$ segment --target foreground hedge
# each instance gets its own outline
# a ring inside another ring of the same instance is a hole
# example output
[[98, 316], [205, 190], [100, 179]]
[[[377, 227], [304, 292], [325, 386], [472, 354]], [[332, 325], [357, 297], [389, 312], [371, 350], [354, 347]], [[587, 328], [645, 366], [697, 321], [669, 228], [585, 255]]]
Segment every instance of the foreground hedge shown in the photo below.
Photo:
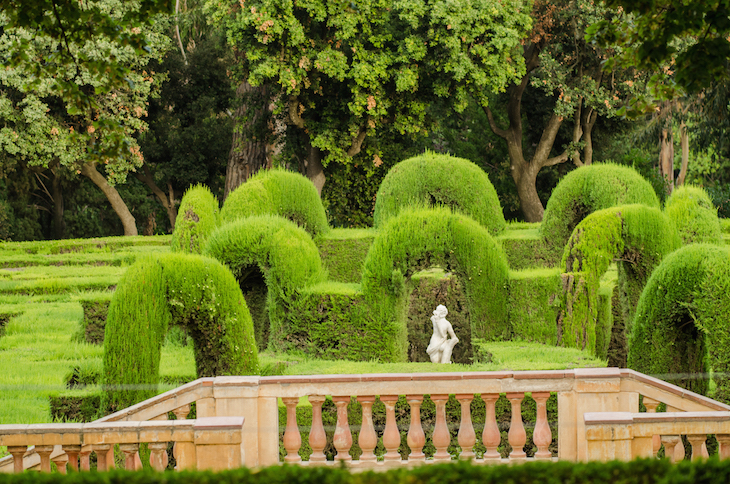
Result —
[[684, 185], [675, 189], [667, 200], [665, 206], [665, 212], [674, 225], [685, 244], [696, 243], [711, 243], [718, 244], [722, 243], [722, 234], [720, 221], [717, 215], [717, 211], [706, 191], [700, 187]]
[[684, 461], [673, 466], [667, 459], [642, 459], [629, 462], [590, 463], [550, 462], [532, 462], [514, 466], [498, 465], [476, 465], [466, 462], [422, 466], [409, 469], [395, 469], [384, 472], [372, 472], [351, 473], [345, 469], [337, 467], [320, 467], [274, 466], [255, 472], [244, 468], [217, 473], [207, 472], [167, 472], [163, 473], [114, 471], [107, 473], [85, 472], [65, 475], [29, 473], [19, 474], [0, 474], [0, 484], [58, 483], [63, 484], [183, 484], [202, 483], [231, 484], [269, 484], [276, 483], [299, 484], [415, 484], [419, 483], [546, 484], [579, 483], [606, 484], [678, 484], [692, 483], [697, 484], [730, 482], [730, 461], [720, 461], [716, 459], [694, 462]]
[[176, 252], [199, 254], [207, 238], [218, 225], [219, 208], [218, 201], [207, 186], [196, 185], [186, 191], [181, 201], [171, 241], [171, 251]]

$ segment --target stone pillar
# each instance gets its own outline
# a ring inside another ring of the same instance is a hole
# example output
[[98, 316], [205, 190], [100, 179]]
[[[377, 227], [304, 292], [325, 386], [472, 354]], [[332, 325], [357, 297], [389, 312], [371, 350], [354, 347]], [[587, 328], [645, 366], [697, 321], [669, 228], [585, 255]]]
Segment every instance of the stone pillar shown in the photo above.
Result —
[[[584, 415], [584, 423], [585, 433], [584, 442], [586, 442], [585, 459], [591, 461], [599, 461], [606, 462], [612, 460], [630, 461], [633, 457], [633, 419], [630, 412], [614, 412], [612, 413], [588, 413]], [[643, 439], [646, 450], [651, 451], [651, 436]]]
[[67, 464], [69, 461], [69, 455], [65, 454], [60, 454], [50, 460], [56, 465], [57, 470], [61, 474], [67, 474]]
[[92, 451], [92, 447], [93, 446], [89, 445], [82, 446], [79, 454], [80, 470], [83, 471], [90, 471], [90, 455]]
[[521, 413], [521, 402], [524, 397], [524, 393], [507, 393], [506, 396], [511, 403], [511, 418], [510, 429], [508, 435], [509, 444], [513, 447], [508, 457], [511, 459], [521, 460], [526, 458], [526, 454], [523, 449], [526, 443], [526, 434]]
[[127, 443], [125, 444], [120, 444], [120, 449], [123, 454], [125, 458], [124, 465], [125, 470], [137, 470], [136, 458], [139, 450], [139, 443]]
[[371, 464], [376, 462], [376, 457], [373, 451], [377, 445], [377, 435], [374, 428], [372, 412], [372, 407], [375, 401], [375, 396], [358, 396], [357, 401], [361, 404], [362, 410], [362, 420], [361, 429], [358, 438], [358, 444], [363, 451], [358, 462], [364, 464]]
[[[194, 428], [194, 437], [197, 465], [198, 470], [210, 470], [217, 471], [241, 467], [244, 462], [242, 452], [244, 417], [232, 417], [208, 419], [197, 419]], [[254, 433], [251, 438], [256, 438]]]
[[50, 445], [46, 445], [42, 446], [36, 445], [35, 448], [36, 453], [40, 456], [40, 471], [44, 473], [50, 473], [51, 469], [50, 464], [50, 456], [54, 449], [54, 446]]
[[339, 461], [343, 461], [348, 463], [353, 460], [349, 453], [351, 447], [353, 442], [348, 420], [347, 407], [350, 401], [350, 396], [333, 396], [332, 400], [335, 404], [337, 408], [337, 419], [335, 432], [333, 438], [333, 444], [337, 452], [335, 459]]
[[457, 438], [459, 444], [461, 448], [460, 459], [473, 459], [475, 456], [473, 449], [476, 442], [476, 435], [473, 426], [471, 415], [470, 405], [473, 398], [473, 394], [457, 394], [456, 399], [460, 402], [461, 408], [461, 418], [459, 430]]
[[97, 454], [97, 471], [108, 471], [108, 458], [109, 452], [112, 447], [110, 444], [95, 444], [91, 446], [93, 451]]
[[483, 431], [482, 438], [483, 443], [486, 447], [486, 451], [483, 457], [485, 462], [492, 461], [498, 461], [502, 458], [498, 450], [501, 440], [501, 434], [496, 421], [495, 408], [496, 402], [499, 398], [499, 394], [482, 394], [481, 397], [484, 402], [486, 407], [485, 424]]
[[447, 461], [451, 459], [447, 449], [450, 443], [451, 438], [446, 421], [446, 414], [445, 407], [448, 400], [448, 395], [431, 395], [431, 400], [435, 403], [436, 409], [436, 419], [434, 431], [432, 437], [432, 441], [436, 451], [433, 457], [434, 461]]
[[[325, 400], [325, 396], [311, 395], [307, 397], [312, 407], [312, 424], [309, 436], [309, 442], [312, 452], [309, 461], [311, 463], [326, 463], [326, 457], [323, 451], [326, 446], [326, 434], [323, 426], [322, 415], [322, 406]], [[369, 419], [372, 426], [372, 414]], [[359, 437], [362, 439], [362, 432]], [[363, 415], [363, 425], [365, 424]], [[363, 412], [365, 407], [363, 403]], [[364, 447], [362, 452], [365, 452]]]
[[68, 464], [72, 471], [79, 472], [79, 455], [81, 451], [81, 446], [77, 445], [63, 445], [62, 448], [68, 457]]
[[716, 438], [718, 442], [719, 446], [718, 451], [718, 456], [720, 460], [725, 460], [730, 458], [730, 434], [716, 434]]
[[692, 448], [692, 454], [691, 461], [697, 461], [706, 457], [703, 454], [703, 447], [707, 439], [707, 435], [703, 434], [690, 434], [686, 436]]
[[12, 455], [14, 464], [14, 473], [22, 473], [24, 470], [24, 464], [23, 459], [24, 455], [27, 451], [27, 446], [25, 445], [23, 446], [8, 446], [7, 448], [9, 453]]
[[[646, 409], [647, 413], [656, 413], [657, 408], [661, 402], [645, 396], [643, 398], [643, 403]], [[653, 435], [652, 442], [652, 447], [653, 455], [655, 457], [661, 446], [661, 435]]]
[[157, 471], [164, 471], [167, 466], [167, 442], [149, 442], [148, 445], [150, 452], [150, 464], [153, 469]]
[[532, 397], [536, 402], [537, 411], [536, 414], [536, 422], [533, 434], [533, 441], [538, 449], [535, 455], [535, 460], [550, 460], [552, 457], [549, 447], [552, 442], [552, 436], [547, 417], [546, 403], [550, 396], [550, 392], [533, 392]]
[[676, 455], [677, 457], [676, 448], [678, 446], [684, 446], [680, 435], [660, 435], [661, 441], [665, 448], [665, 457], [671, 459], [669, 460], [673, 463], [677, 462]]
[[398, 395], [381, 395], [380, 400], [385, 405], [386, 411], [386, 423], [383, 435], [383, 444], [387, 451], [384, 457], [385, 464], [396, 463], [402, 459], [398, 451], [401, 442], [400, 435], [397, 426], [395, 415], [395, 406], [398, 400]]
[[301, 457], [298, 453], [301, 446], [301, 437], [297, 421], [296, 408], [299, 401], [299, 397], [288, 397], [282, 399], [286, 407], [287, 413], [286, 426], [283, 438], [283, 445], [287, 452], [284, 460], [288, 463], [298, 463], [302, 461]]
[[409, 461], [416, 461], [421, 462], [425, 461], [425, 455], [422, 450], [425, 444], [426, 440], [421, 420], [420, 409], [424, 397], [420, 395], [409, 395], [406, 397], [411, 409], [411, 419], [409, 429], [407, 436], [407, 443], [411, 450], [409, 457]]

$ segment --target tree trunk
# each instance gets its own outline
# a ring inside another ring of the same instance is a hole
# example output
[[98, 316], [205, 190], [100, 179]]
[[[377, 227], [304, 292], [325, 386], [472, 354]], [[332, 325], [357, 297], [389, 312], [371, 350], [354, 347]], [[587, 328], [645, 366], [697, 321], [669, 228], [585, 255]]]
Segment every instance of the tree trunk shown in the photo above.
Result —
[[144, 164], [142, 168], [144, 173], [135, 172], [134, 174], [137, 179], [146, 184], [161, 203], [167, 212], [172, 229], [174, 229], [176, 220], [177, 212], [174, 202], [174, 195], [172, 189], [172, 185], [168, 183], [168, 189], [170, 190], [169, 197], [158, 187], [154, 181], [154, 178], [148, 165]]
[[[243, 98], [244, 102], [236, 111], [234, 115], [237, 125], [234, 129], [232, 145], [229, 155], [225, 181], [224, 200], [228, 194], [244, 182], [252, 175], [264, 167], [270, 167], [265, 136], [256, 137], [253, 133], [256, 129], [269, 106], [269, 102], [265, 101], [267, 90], [265, 86], [254, 87], [244, 80], [236, 90], [238, 98]], [[265, 100], [260, 106], [253, 105], [253, 101], [259, 99]], [[246, 119], [239, 125], [237, 120]]]
[[674, 153], [673, 139], [671, 127], [662, 129], [660, 136], [660, 145], [659, 164], [660, 172], [667, 188], [667, 194], [671, 194], [674, 184], [674, 171], [673, 169]]
[[537, 170], [528, 169], [521, 174], [519, 178], [515, 178], [515, 181], [522, 211], [527, 222], [538, 222], [542, 220], [544, 212], [543, 206], [536, 189], [536, 180]]
[[680, 186], [684, 184], [686, 178], [688, 166], [689, 158], [689, 146], [688, 131], [686, 125], [683, 120], [680, 124], [680, 135], [681, 157], [681, 169], [676, 181], [676, 186]]
[[324, 172], [324, 168], [321, 161], [321, 153], [320, 149], [312, 146], [310, 146], [305, 166], [306, 166], [306, 177], [311, 180], [317, 189], [317, 190], [321, 198], [322, 190], [326, 180]]
[[50, 169], [53, 177], [51, 187], [52, 185], [53, 213], [53, 233], [52, 235], [54, 239], [61, 239], [65, 238], [65, 231], [66, 225], [63, 217], [64, 213], [64, 205], [63, 194], [61, 184], [61, 178], [57, 171], [61, 168], [55, 167], [57, 168]]
[[109, 201], [113, 209], [120, 219], [123, 225], [125, 236], [134, 236], [138, 235], [137, 229], [134, 218], [125, 203], [120, 196], [117, 190], [109, 184], [105, 178], [99, 173], [93, 163], [88, 162], [81, 165], [81, 174], [87, 177], [96, 185], [101, 189]]

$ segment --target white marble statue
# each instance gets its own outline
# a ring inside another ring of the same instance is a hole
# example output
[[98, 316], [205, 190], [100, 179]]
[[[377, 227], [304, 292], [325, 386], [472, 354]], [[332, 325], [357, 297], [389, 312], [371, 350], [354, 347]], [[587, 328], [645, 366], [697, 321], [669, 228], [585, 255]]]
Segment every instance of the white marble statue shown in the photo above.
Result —
[[439, 304], [434, 311], [431, 320], [433, 324], [433, 333], [428, 347], [426, 351], [433, 363], [451, 363], [451, 357], [454, 347], [459, 341], [455, 334], [451, 323], [444, 318], [448, 313], [447, 307]]

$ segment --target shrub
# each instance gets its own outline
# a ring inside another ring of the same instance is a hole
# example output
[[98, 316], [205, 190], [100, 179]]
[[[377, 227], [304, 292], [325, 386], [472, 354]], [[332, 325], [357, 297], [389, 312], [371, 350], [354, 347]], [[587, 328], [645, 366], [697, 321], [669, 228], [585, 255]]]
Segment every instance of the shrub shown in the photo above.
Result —
[[318, 237], [316, 241], [324, 266], [327, 270], [331, 280], [346, 283], [359, 283], [362, 277], [362, 271], [364, 260], [376, 234], [373, 229], [333, 229], [327, 235]]
[[638, 302], [633, 331], [630, 335], [628, 362], [629, 367], [648, 374], [673, 375], [669, 380], [693, 391], [706, 394], [709, 388], [708, 373], [712, 370], [717, 386], [715, 398], [730, 403], [730, 380], [727, 375], [730, 370], [730, 256], [730, 249], [709, 244], [694, 244], [682, 248], [669, 255], [656, 269], [649, 280]]
[[506, 225], [497, 194], [486, 173], [467, 159], [427, 152], [425, 154], [402, 161], [393, 167], [385, 177], [377, 193], [374, 214], [374, 226], [380, 229], [392, 218], [398, 215], [403, 209], [413, 205], [420, 206], [444, 206], [468, 215], [487, 229], [490, 234], [495, 235], [501, 233]]
[[405, 311], [407, 300], [406, 282], [415, 272], [437, 266], [457, 275], [463, 284], [469, 303], [472, 336], [493, 340], [507, 336], [507, 265], [505, 255], [486, 229], [470, 218], [443, 207], [434, 209], [405, 209], [386, 224], [375, 239], [366, 259], [363, 274], [362, 289], [370, 310], [369, 317], [380, 322], [383, 345], [380, 358], [385, 361], [406, 361], [408, 347]]
[[[268, 290], [267, 301], [269, 317], [269, 343], [275, 350], [286, 350], [289, 343], [288, 339], [289, 331], [284, 315], [285, 307], [295, 299], [301, 289], [308, 285], [320, 282], [327, 278], [322, 266], [319, 253], [310, 235], [303, 229], [281, 216], [265, 215], [248, 217], [225, 225], [212, 234], [204, 250], [204, 254], [215, 258], [228, 266], [242, 284], [253, 269], [259, 270], [263, 273]], [[266, 332], [266, 328], [257, 328], [255, 333], [262, 335]]]
[[159, 377], [160, 348], [171, 323], [184, 326], [193, 339], [197, 373], [199, 377], [221, 375], [239, 375], [256, 373], [258, 361], [251, 318], [237, 282], [229, 270], [217, 261], [205, 257], [181, 254], [169, 254], [164, 256], [146, 257], [130, 267], [120, 280], [108, 311], [104, 343], [104, 362], [105, 408], [114, 411], [155, 395]]
[[700, 187], [684, 185], [675, 189], [666, 201], [665, 212], [674, 225], [685, 244], [696, 243], [721, 243], [722, 239], [721, 228], [716, 209], [706, 191]]
[[659, 201], [651, 185], [632, 168], [610, 163], [583, 166], [567, 174], [554, 189], [547, 205], [540, 230], [542, 238], [555, 250], [560, 250], [567, 242], [573, 230], [583, 218], [595, 211], [619, 205], [632, 204], [640, 204], [658, 208]]
[[229, 223], [244, 217], [263, 215], [279, 215], [292, 221], [314, 236], [329, 231], [326, 214], [317, 190], [311, 181], [300, 174], [279, 169], [261, 170], [228, 195], [221, 211], [221, 223]]
[[188, 188], [183, 197], [179, 208], [171, 243], [171, 251], [199, 254], [207, 238], [218, 225], [219, 206], [217, 200], [209, 189], [201, 184]]
[[[629, 333], [636, 300], [654, 268], [664, 256], [680, 246], [680, 240], [673, 226], [665, 215], [657, 209], [641, 205], [626, 205], [593, 212], [578, 224], [565, 248], [563, 259], [565, 270], [563, 277], [563, 312], [558, 321], [558, 334], [563, 335], [558, 342], [564, 346], [585, 349], [595, 352], [597, 347], [596, 339], [605, 340], [606, 334], [596, 335], [596, 324], [598, 320], [600, 279], [614, 259], [619, 260], [619, 280], [624, 322]], [[607, 354], [596, 354], [605, 358]], [[603, 328], [609, 332], [611, 328]]]

